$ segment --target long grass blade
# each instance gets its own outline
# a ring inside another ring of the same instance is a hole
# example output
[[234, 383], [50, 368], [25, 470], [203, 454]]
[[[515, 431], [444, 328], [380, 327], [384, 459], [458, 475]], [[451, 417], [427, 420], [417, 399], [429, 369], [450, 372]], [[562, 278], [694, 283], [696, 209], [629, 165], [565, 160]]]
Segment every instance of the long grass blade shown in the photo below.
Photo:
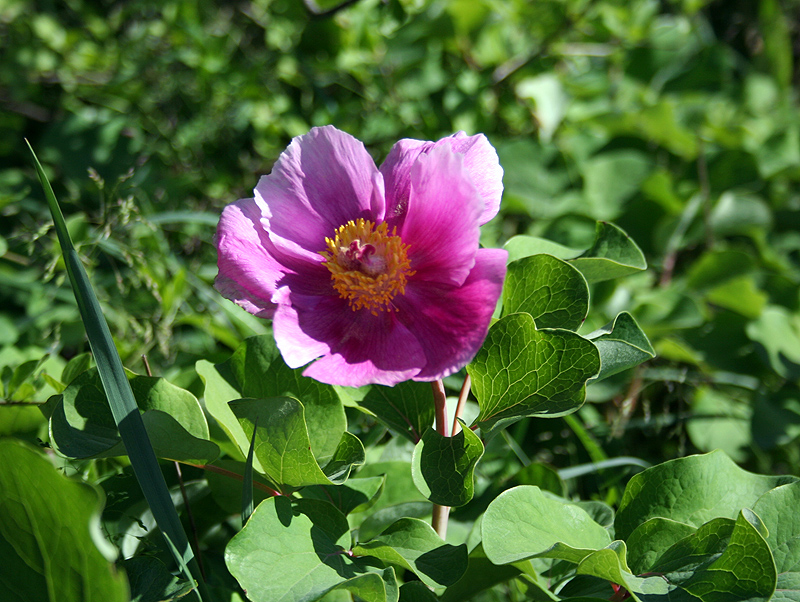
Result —
[[253, 427], [253, 433], [246, 461], [243, 477], [242, 507], [241, 516], [243, 528], [254, 509], [253, 490], [253, 461], [256, 435], [257, 431], [257, 418]]
[[211, 597], [205, 584], [174, 505], [145, 428], [129, 383], [106, 322], [85, 270], [71, 241], [60, 207], [47, 177], [33, 149], [28, 143], [52, 216], [68, 274], [106, 395], [114, 418], [127, 451], [134, 472], [155, 519], [176, 561], [190, 581], [197, 580], [196, 592], [202, 600], [210, 601]]

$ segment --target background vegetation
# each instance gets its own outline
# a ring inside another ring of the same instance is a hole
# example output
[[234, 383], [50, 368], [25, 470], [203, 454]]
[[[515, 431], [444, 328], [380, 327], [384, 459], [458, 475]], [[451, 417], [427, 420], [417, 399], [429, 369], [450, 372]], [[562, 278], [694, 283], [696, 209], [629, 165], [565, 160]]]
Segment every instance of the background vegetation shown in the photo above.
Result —
[[[339, 8], [334, 2], [172, 0], [131, 2], [6, 0], [0, 7], [0, 371], [0, 434], [47, 441], [47, 423], [36, 406], [53, 395], [88, 349], [48, 214], [23, 139], [29, 139], [49, 173], [127, 366], [142, 374], [145, 354], [154, 373], [201, 396], [204, 388], [194, 368], [197, 360], [223, 361], [246, 335], [268, 332], [269, 325], [246, 314], [215, 294], [214, 228], [222, 206], [250, 192], [291, 138], [316, 125], [332, 124], [362, 139], [379, 162], [399, 138], [437, 139], [458, 130], [485, 133], [497, 148], [505, 171], [505, 194], [500, 216], [484, 228], [484, 245], [499, 246], [515, 235], [534, 235], [574, 249], [591, 245], [596, 220], [615, 221], [640, 245], [649, 263], [645, 274], [593, 285], [590, 332], [626, 309], [633, 314], [659, 353], [657, 359], [588, 388], [589, 402], [573, 417], [520, 422], [486, 451], [477, 491], [506, 486], [521, 465], [533, 460], [558, 469], [625, 456], [649, 464], [719, 447], [750, 471], [800, 475], [800, 131], [797, 95], [800, 3], [795, 0], [360, 0]], [[572, 491], [615, 504], [631, 471], [597, 470], [567, 482]], [[69, 463], [68, 468], [96, 478], [117, 465]], [[368, 434], [373, 424], [353, 415], [351, 429]]]

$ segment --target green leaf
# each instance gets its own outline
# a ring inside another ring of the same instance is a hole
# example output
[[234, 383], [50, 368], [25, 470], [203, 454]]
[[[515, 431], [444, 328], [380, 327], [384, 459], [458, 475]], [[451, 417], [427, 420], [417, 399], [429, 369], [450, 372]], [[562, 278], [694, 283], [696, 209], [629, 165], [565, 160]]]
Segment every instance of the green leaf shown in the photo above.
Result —
[[372, 386], [363, 399], [357, 403], [359, 407], [365, 408], [389, 428], [416, 444], [425, 430], [433, 424], [435, 410], [430, 383], [407, 381], [391, 387], [387, 387], [376, 385]]
[[439, 602], [437, 596], [423, 583], [418, 580], [402, 584], [399, 591], [399, 602]]
[[734, 399], [720, 391], [704, 386], [696, 389], [691, 405], [692, 416], [686, 425], [687, 432], [694, 445], [701, 451], [712, 451], [720, 448], [735, 461], [744, 461], [747, 457], [747, 450], [752, 442], [751, 427], [752, 408], [745, 402]]
[[594, 219], [615, 219], [620, 213], [624, 202], [636, 193], [652, 168], [652, 159], [642, 152], [631, 150], [613, 150], [594, 156], [583, 166], [584, 190], [588, 206], [586, 210]]
[[131, 602], [170, 602], [186, 596], [192, 590], [192, 584], [180, 580], [172, 574], [162, 562], [153, 556], [137, 556], [124, 561], [123, 566], [128, 577], [131, 591]]
[[[225, 554], [227, 567], [253, 602], [311, 602], [336, 589], [347, 590], [368, 602], [397, 602], [399, 594], [393, 568], [381, 570], [373, 567], [363, 560], [351, 557], [342, 545], [342, 535], [329, 530], [327, 522], [317, 523], [314, 519], [294, 509], [288, 499], [279, 497], [266, 500], [257, 507], [247, 524], [228, 544]], [[345, 537], [349, 537], [345, 520]]]
[[580, 507], [544, 494], [537, 486], [520, 486], [505, 491], [489, 504], [482, 521], [481, 528], [483, 545], [487, 558], [495, 564], [507, 564], [534, 557], [558, 558], [575, 563], [579, 562], [591, 552], [607, 546], [611, 541], [608, 531], [598, 524]]
[[478, 436], [466, 427], [453, 437], [444, 437], [433, 429], [428, 429], [415, 447], [412, 459], [412, 476], [417, 489], [428, 499], [434, 503], [444, 506], [462, 506], [472, 499], [474, 492], [474, 470], [485, 449]]
[[[27, 602], [35, 600], [62, 600], [68, 602], [81, 602], [87, 599], [124, 602], [129, 599], [125, 577], [116, 571], [110, 561], [116, 554], [99, 528], [99, 518], [103, 504], [103, 497], [100, 491], [88, 485], [65, 478], [39, 453], [18, 440], [0, 440], [0, 513], [0, 588], [5, 602]], [[102, 542], [103, 550], [97, 549]]]
[[226, 404], [234, 399], [251, 398], [293, 397], [303, 402], [307, 428], [312, 450], [319, 463], [324, 464], [329, 461], [338, 448], [347, 424], [343, 406], [333, 387], [302, 376], [302, 369], [294, 370], [286, 366], [271, 334], [247, 338], [228, 361], [213, 366], [204, 360], [197, 362], [197, 370], [206, 385], [205, 397], [207, 410], [218, 421], [241, 451], [243, 459], [249, 447], [249, 439]]
[[329, 485], [344, 482], [353, 466], [364, 464], [364, 449], [356, 437], [347, 432], [343, 433], [339, 446], [327, 465], [322, 469], [312, 453], [305, 417], [305, 408], [298, 400], [286, 397], [260, 399], [245, 399], [232, 401], [229, 405], [248, 437], [253, 436], [253, 424], [257, 424], [255, 436], [255, 455], [264, 474], [283, 491], [310, 485], [324, 484]]
[[747, 274], [754, 269], [755, 261], [752, 256], [740, 251], [724, 249], [707, 252], [694, 263], [689, 271], [687, 285], [691, 288], [701, 291], [705, 291], [725, 283], [731, 279]]
[[669, 584], [660, 576], [638, 577], [632, 574], [627, 564], [625, 543], [621, 541], [613, 541], [606, 548], [588, 554], [579, 564], [577, 568], [577, 574], [594, 576], [622, 586], [629, 592], [634, 600], [641, 601], [640, 595], [657, 596], [663, 596], [670, 593]]
[[800, 598], [800, 518], [797, 511], [800, 506], [800, 481], [770, 490], [761, 497], [753, 507], [753, 511], [761, 518], [768, 532], [766, 540], [772, 552], [777, 572], [777, 588], [772, 600], [797, 602]]
[[[197, 399], [188, 391], [178, 388], [162, 378], [128, 374], [130, 385], [155, 452], [158, 457], [193, 463], [208, 463], [218, 456], [219, 448], [210, 441], [207, 422]], [[107, 457], [125, 455], [126, 449], [119, 435], [97, 369], [91, 369], [78, 375], [65, 390], [54, 408], [50, 424], [51, 439], [59, 452], [72, 458]]]
[[696, 531], [695, 527], [666, 518], [657, 517], [646, 521], [637, 527], [626, 540], [629, 563], [633, 574], [641, 574], [647, 572], [651, 572], [656, 562], [671, 546]]
[[800, 378], [800, 315], [791, 313], [781, 306], [771, 305], [765, 308], [758, 319], [746, 325], [747, 336], [757, 344], [757, 350], [766, 363], [781, 376], [788, 379], [795, 379]]
[[469, 554], [466, 572], [455, 584], [447, 588], [440, 598], [441, 602], [461, 602], [469, 599], [478, 593], [497, 584], [513, 579], [521, 574], [521, 570], [514, 564], [496, 565], [487, 558], [481, 542]]
[[708, 454], [691, 456], [666, 462], [650, 468], [632, 477], [625, 490], [615, 519], [615, 535], [621, 539], [627, 539], [636, 527], [652, 518], [661, 517], [698, 527], [716, 517], [735, 518], [742, 508], [751, 507], [762, 494], [778, 486], [795, 481], [796, 477], [755, 475], [739, 468], [724, 452], [717, 451]]
[[580, 271], [589, 283], [624, 277], [647, 269], [647, 262], [642, 252], [638, 246], [624, 231], [614, 224], [606, 222], [597, 222], [594, 245], [579, 257], [569, 262]]
[[775, 590], [777, 575], [770, 548], [761, 532], [763, 528], [758, 517], [751, 511], [745, 509], [738, 513], [736, 520], [722, 518], [714, 519], [703, 525], [693, 534], [683, 539], [670, 548], [655, 564], [654, 572], [660, 573], [670, 586], [670, 599], [709, 602], [719, 600], [751, 600], [755, 602], [764, 602], [770, 599]]
[[503, 248], [507, 250], [509, 254], [508, 261], [510, 263], [528, 256], [539, 254], [548, 254], [563, 260], [577, 258], [583, 251], [583, 249], [576, 249], [568, 247], [544, 238], [525, 235], [517, 235], [509, 239], [505, 244]]
[[402, 518], [383, 531], [379, 536], [369, 541], [356, 545], [352, 552], [358, 556], [369, 556], [377, 558], [388, 564], [412, 571], [429, 587], [445, 587], [453, 584], [465, 573], [467, 566], [467, 547], [463, 544], [456, 546], [447, 544], [438, 536], [430, 525], [418, 519], [410, 518]]
[[562, 328], [575, 331], [582, 324], [588, 311], [589, 299], [589, 291], [586, 281], [579, 271], [566, 262], [549, 255], [538, 254], [515, 261], [509, 264], [503, 291], [503, 310], [505, 314], [518, 313], [528, 313], [533, 317], [537, 328]]
[[242, 484], [242, 493], [241, 516], [242, 525], [246, 524], [254, 509], [253, 494], [253, 462], [257, 430], [257, 420], [255, 421], [250, 446], [245, 463]]
[[302, 493], [303, 497], [331, 502], [340, 512], [346, 515], [353, 513], [363, 512], [371, 508], [382, 495], [386, 479], [386, 475], [374, 477], [349, 478], [346, 483], [339, 485], [318, 485], [305, 488]]
[[631, 315], [627, 312], [622, 312], [611, 323], [585, 336], [594, 343], [600, 354], [601, 368], [596, 380], [599, 381], [644, 362], [655, 357], [655, 351], [644, 333]]
[[561, 416], [575, 411], [584, 402], [586, 381], [600, 371], [600, 356], [594, 344], [572, 332], [563, 330], [537, 330], [530, 314], [512, 314], [504, 317], [491, 327], [483, 346], [467, 369], [472, 379], [472, 388], [480, 407], [480, 414], [477, 421], [485, 437], [494, 430], [526, 416]]

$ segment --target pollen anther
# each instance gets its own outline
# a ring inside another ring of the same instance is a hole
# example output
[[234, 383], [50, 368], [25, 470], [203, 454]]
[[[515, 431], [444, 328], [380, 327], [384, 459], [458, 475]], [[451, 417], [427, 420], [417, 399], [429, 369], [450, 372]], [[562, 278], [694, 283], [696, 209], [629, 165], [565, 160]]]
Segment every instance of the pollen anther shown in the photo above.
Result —
[[408, 257], [408, 247], [396, 233], [395, 227], [390, 235], [386, 222], [376, 225], [367, 219], [350, 220], [336, 230], [333, 238], [325, 238], [327, 250], [320, 253], [325, 259], [324, 263], [330, 272], [334, 288], [343, 299], [347, 299], [350, 308], [354, 310], [367, 309], [375, 316], [380, 311], [397, 309], [392, 305], [392, 300], [397, 294], [404, 295], [408, 277], [413, 275]]

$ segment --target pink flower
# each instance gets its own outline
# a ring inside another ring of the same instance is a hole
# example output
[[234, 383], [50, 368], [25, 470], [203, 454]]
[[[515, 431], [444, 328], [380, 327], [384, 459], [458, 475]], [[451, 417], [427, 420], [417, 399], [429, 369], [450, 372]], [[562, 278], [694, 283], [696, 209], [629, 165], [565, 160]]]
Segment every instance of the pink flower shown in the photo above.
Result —
[[274, 337], [286, 363], [294, 369], [313, 361], [303, 373], [325, 383], [356, 386], [373, 383], [392, 385], [409, 379], [431, 381], [455, 373], [471, 360], [483, 342], [503, 283], [507, 253], [500, 249], [479, 249], [479, 226], [497, 214], [502, 190], [502, 171], [495, 151], [483, 135], [467, 136], [462, 132], [435, 143], [404, 139], [395, 144], [379, 170], [360, 141], [328, 125], [294, 139], [278, 160], [271, 174], [260, 178], [254, 198], [240, 200], [224, 208], [217, 231], [219, 273], [214, 285], [221, 294], [257, 316], [273, 319]]

